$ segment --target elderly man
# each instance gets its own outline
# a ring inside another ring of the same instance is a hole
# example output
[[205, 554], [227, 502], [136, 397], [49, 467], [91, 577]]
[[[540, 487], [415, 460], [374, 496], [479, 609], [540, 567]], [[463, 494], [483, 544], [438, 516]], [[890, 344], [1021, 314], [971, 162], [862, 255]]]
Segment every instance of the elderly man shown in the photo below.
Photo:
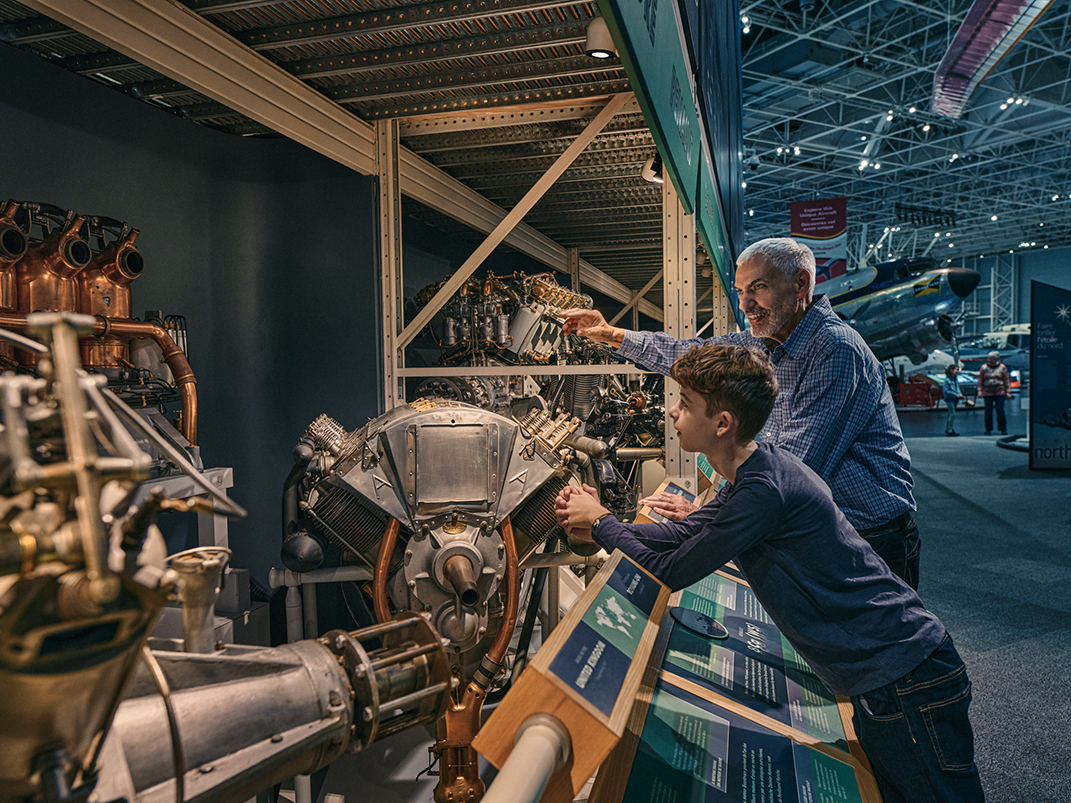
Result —
[[987, 362], [980, 367], [978, 375], [977, 395], [983, 399], [985, 435], [991, 435], [993, 428], [993, 412], [995, 407], [998, 428], [1001, 435], [1007, 435], [1007, 429], [1004, 403], [1006, 398], [1010, 399], [1012, 395], [1009, 370], [1001, 361], [999, 351], [988, 352]]
[[[609, 325], [598, 311], [575, 309], [564, 312], [564, 331], [612, 345], [617, 355], [649, 370], [667, 375], [676, 358], [696, 346], [721, 342], [764, 348], [772, 360], [781, 392], [760, 438], [796, 455], [829, 484], [834, 500], [854, 528], [865, 538], [896, 575], [917, 590], [921, 540], [912, 514], [915, 508], [909, 455], [903, 440], [884, 370], [858, 333], [836, 316], [827, 297], [814, 297], [815, 259], [809, 248], [789, 238], [771, 238], [751, 245], [738, 256], [735, 286], [741, 308], [751, 324], [750, 331], [703, 339], [680, 340], [660, 332], [634, 332]], [[645, 500], [669, 519], [682, 519], [691, 509], [681, 497], [665, 494]]]

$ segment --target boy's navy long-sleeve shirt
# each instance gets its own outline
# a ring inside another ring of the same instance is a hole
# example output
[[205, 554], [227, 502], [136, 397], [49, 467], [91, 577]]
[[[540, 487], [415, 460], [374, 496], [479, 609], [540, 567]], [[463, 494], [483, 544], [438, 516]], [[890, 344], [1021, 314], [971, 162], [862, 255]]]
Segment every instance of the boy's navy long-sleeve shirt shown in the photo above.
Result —
[[690, 586], [733, 559], [773, 621], [833, 693], [844, 695], [864, 694], [900, 678], [926, 659], [942, 641], [946, 632], [938, 618], [924, 608], [915, 592], [898, 578], [855, 531], [832, 500], [829, 489], [813, 471], [788, 452], [768, 444], [762, 444], [738, 469], [734, 483], [725, 485], [713, 500], [680, 522], [626, 525], [608, 516], [593, 531], [594, 540], [609, 551], [617, 547], [674, 590]]

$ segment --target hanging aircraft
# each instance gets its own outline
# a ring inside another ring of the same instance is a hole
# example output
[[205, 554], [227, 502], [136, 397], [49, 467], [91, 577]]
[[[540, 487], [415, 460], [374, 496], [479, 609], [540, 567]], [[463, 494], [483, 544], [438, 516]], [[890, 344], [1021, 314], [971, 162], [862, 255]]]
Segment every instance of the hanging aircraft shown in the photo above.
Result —
[[963, 301], [980, 283], [980, 274], [973, 270], [955, 267], [939, 267], [936, 259], [929, 257], [913, 257], [854, 269], [833, 278], [819, 276], [815, 292], [829, 296], [835, 312], [862, 335], [880, 361], [904, 355], [914, 363], [922, 363], [934, 349], [943, 348], [952, 343]]

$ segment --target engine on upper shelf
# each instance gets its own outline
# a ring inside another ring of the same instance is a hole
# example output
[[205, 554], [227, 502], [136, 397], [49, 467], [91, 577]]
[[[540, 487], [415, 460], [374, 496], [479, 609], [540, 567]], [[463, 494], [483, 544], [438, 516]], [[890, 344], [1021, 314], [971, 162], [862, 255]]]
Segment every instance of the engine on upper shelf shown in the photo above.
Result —
[[[537, 365], [588, 361], [592, 355], [587, 353], [581, 361], [576, 350], [591, 352], [592, 343], [563, 335], [560, 313], [569, 308], [591, 309], [592, 298], [561, 287], [550, 273], [529, 276], [519, 272], [504, 276], [489, 276], [483, 281], [469, 280], [442, 309], [431, 327], [437, 344], [442, 351], [440, 364], [472, 365], [492, 363]], [[416, 299], [417, 307], [423, 307], [447, 280], [421, 290]], [[596, 348], [600, 363], [608, 360], [609, 348]]]

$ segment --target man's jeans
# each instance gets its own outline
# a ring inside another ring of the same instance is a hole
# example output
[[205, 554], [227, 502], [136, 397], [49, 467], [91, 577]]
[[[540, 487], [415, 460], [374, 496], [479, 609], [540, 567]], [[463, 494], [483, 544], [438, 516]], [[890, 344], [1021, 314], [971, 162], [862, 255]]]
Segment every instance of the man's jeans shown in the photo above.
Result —
[[951, 638], [947, 636], [935, 652], [907, 675], [877, 690], [851, 698], [855, 709], [853, 721], [858, 739], [869, 760], [885, 803], [935, 803], [984, 801], [984, 795], [974, 761], [973, 735], [968, 716], [972, 688], [965, 667], [953, 645]]
[[908, 511], [883, 525], [858, 531], [871, 547], [886, 563], [892, 572], [900, 578], [913, 589], [918, 589], [921, 542], [918, 527], [911, 512]]

